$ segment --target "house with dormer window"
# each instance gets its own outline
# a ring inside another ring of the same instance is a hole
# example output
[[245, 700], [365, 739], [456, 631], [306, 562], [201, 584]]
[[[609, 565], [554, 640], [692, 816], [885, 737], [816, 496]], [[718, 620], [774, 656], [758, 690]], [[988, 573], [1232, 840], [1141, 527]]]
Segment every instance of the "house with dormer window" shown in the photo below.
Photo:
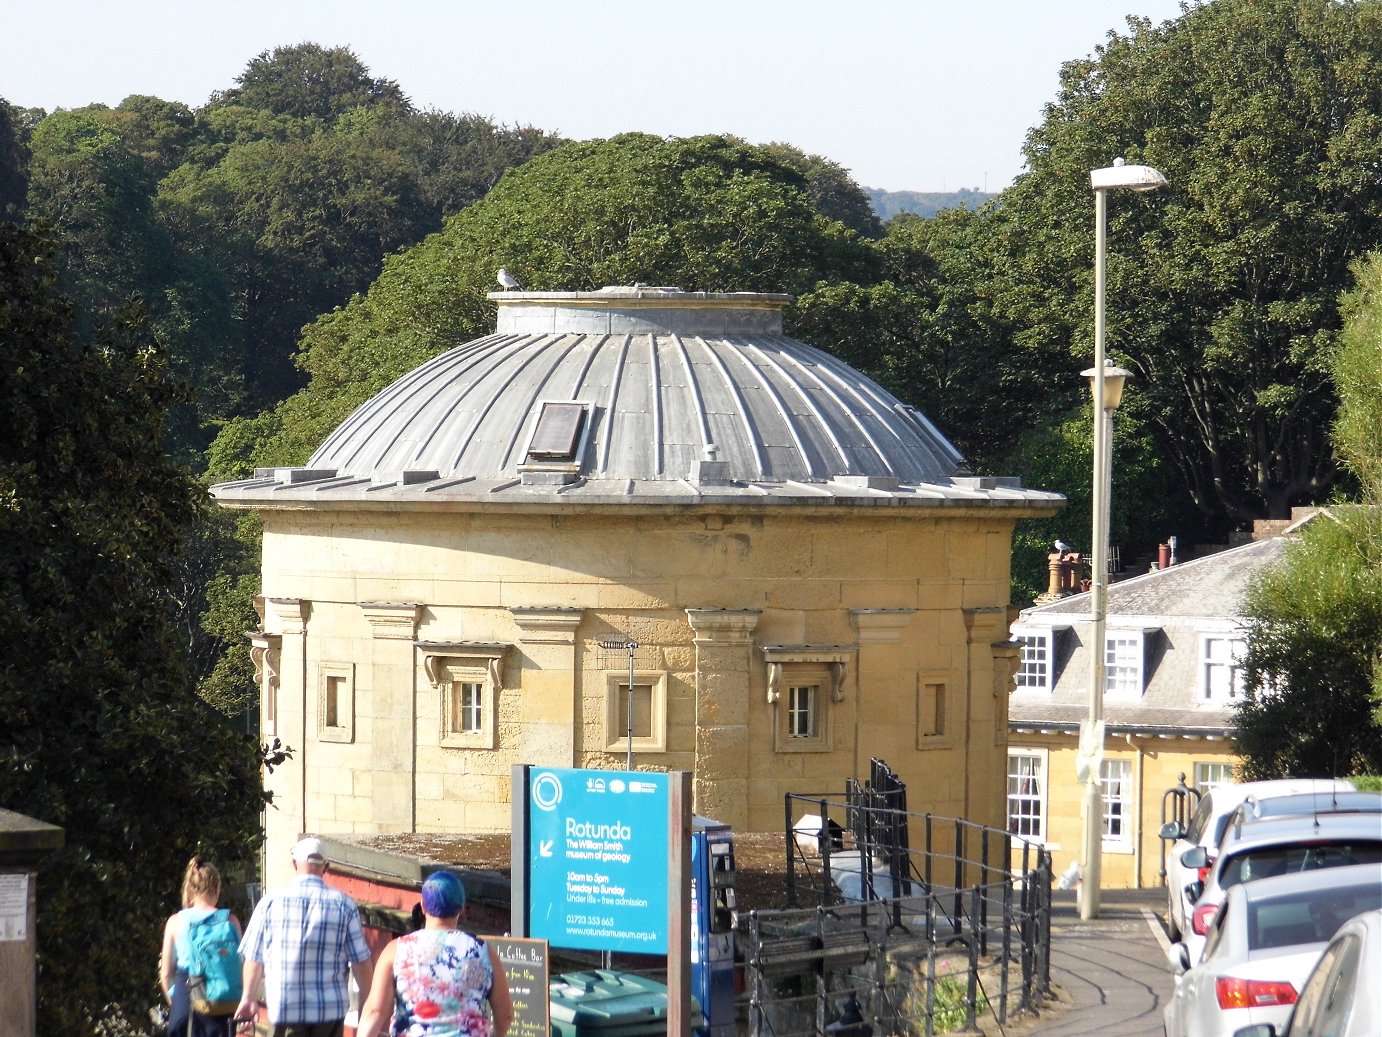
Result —
[[[1181, 779], [1201, 790], [1232, 778], [1236, 762], [1231, 741], [1234, 708], [1244, 693], [1245, 629], [1240, 607], [1250, 580], [1281, 558], [1293, 530], [1314, 513], [1303, 508], [1293, 525], [1260, 523], [1258, 540], [1110, 584], [1107, 592], [1103, 695], [1105, 734], [1100, 771], [1103, 794], [1102, 885], [1107, 888], [1142, 888], [1161, 882], [1163, 844], [1158, 837], [1165, 793]], [[1007, 774], [1009, 831], [1048, 845], [1058, 874], [1081, 857], [1083, 787], [1076, 773], [1080, 726], [1089, 711], [1090, 594], [1061, 595], [1022, 611], [1010, 631], [1021, 649], [1010, 705]]]

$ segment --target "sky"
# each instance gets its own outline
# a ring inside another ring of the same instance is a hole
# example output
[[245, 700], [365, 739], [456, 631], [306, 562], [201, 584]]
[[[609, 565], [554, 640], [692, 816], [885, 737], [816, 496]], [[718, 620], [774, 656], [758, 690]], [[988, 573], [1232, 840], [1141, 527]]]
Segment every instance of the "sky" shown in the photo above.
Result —
[[1056, 95], [1063, 62], [1088, 56], [1132, 15], [1157, 23], [1180, 16], [1180, 0], [643, 0], [220, 0], [4, 0], [0, 52], [0, 97], [14, 105], [52, 110], [98, 103], [114, 106], [133, 93], [201, 106], [215, 90], [230, 88], [252, 58], [267, 50], [304, 42], [351, 48], [375, 77], [395, 80], [418, 108], [474, 113], [508, 125], [529, 125], [580, 140], [639, 130], [668, 137], [727, 132], [755, 143], [783, 141], [840, 163], [865, 187], [916, 191], [1003, 190], [1022, 169], [1021, 144]]

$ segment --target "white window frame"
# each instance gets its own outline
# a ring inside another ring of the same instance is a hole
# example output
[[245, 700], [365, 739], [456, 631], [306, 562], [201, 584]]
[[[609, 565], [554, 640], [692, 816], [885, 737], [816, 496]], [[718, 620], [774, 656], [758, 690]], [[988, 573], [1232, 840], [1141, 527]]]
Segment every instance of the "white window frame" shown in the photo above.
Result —
[[1109, 696], [1131, 698], [1138, 697], [1145, 691], [1146, 683], [1145, 661], [1146, 653], [1146, 631], [1135, 629], [1114, 629], [1106, 631], [1104, 651], [1104, 693]]
[[[1035, 748], [1009, 747], [1008, 751], [1005, 790], [1005, 805], [1007, 829], [1015, 839], [1022, 839], [1034, 844], [1046, 845], [1049, 833], [1048, 827], [1049, 755], [1047, 749]], [[1034, 820], [1036, 831], [1024, 834], [1014, 827], [1014, 817]], [[1013, 781], [1023, 781], [1036, 779], [1037, 787], [1035, 794], [1029, 791], [1013, 790]], [[1022, 803], [1035, 803], [1037, 810], [1035, 816], [1028, 812], [1017, 814], [1013, 809], [1015, 801]], [[1034, 768], [1034, 773], [1024, 773], [1017, 768]], [[1023, 762], [1014, 767], [1018, 760]]]
[[[1136, 805], [1132, 760], [1114, 757], [1103, 759], [1100, 764], [1102, 848], [1107, 851], [1131, 853], [1133, 849]], [[1116, 834], [1110, 832], [1116, 816], [1119, 830]]]
[[[1199, 689], [1198, 702], [1203, 705], [1219, 706], [1235, 704], [1244, 700], [1246, 677], [1242, 663], [1246, 653], [1246, 633], [1240, 629], [1234, 630], [1202, 632], [1199, 636]], [[1214, 655], [1215, 645], [1228, 645], [1228, 659]], [[1227, 680], [1216, 680], [1216, 674], [1227, 673]], [[1220, 690], [1216, 693], [1216, 685], [1227, 686], [1227, 694]]]
[[[853, 651], [834, 646], [809, 646], [768, 645], [763, 647], [767, 668], [767, 702], [773, 711], [774, 751], [779, 753], [828, 752], [832, 750], [832, 721], [835, 704], [842, 702], [847, 694]], [[809, 735], [794, 734], [790, 729], [792, 698], [791, 688], [816, 687], [812, 703], [817, 712], [813, 733]]]
[[[635, 734], [632, 743], [634, 753], [663, 753], [667, 751], [667, 678], [664, 672], [636, 669], [633, 674], [633, 689], [648, 688], [650, 735]], [[605, 716], [606, 753], [627, 753], [629, 746], [627, 709], [625, 703], [624, 689], [629, 686], [629, 674], [626, 670], [606, 672]]]
[[354, 674], [355, 668], [353, 663], [320, 663], [318, 669], [317, 738], [323, 742], [350, 743], [354, 741], [355, 729]]
[[1192, 787], [1198, 790], [1202, 795], [1211, 789], [1223, 784], [1230, 784], [1235, 781], [1234, 772], [1234, 764], [1230, 761], [1194, 761], [1192, 769], [1193, 778]]
[[[497, 714], [502, 686], [502, 667], [509, 645], [496, 643], [466, 642], [418, 642], [427, 679], [438, 694], [438, 745], [444, 748], [492, 750], [497, 748]], [[479, 693], [478, 724], [468, 723], [467, 712], [473, 719], [476, 703], [467, 708], [464, 699], [466, 686], [476, 687]]]
[[1051, 692], [1054, 684], [1055, 642], [1055, 627], [1013, 627], [1011, 636], [1021, 644], [1019, 668], [1014, 676], [1014, 683], [1016, 691]]

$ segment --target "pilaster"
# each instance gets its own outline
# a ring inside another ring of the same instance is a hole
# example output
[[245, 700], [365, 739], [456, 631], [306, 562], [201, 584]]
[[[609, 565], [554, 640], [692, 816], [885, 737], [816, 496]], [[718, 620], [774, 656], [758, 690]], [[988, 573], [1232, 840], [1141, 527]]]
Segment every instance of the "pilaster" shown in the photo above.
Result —
[[[292, 877], [290, 850], [302, 832], [306, 813], [306, 790], [305, 775], [310, 750], [306, 735], [306, 718], [310, 700], [306, 669], [306, 635], [311, 606], [307, 600], [298, 598], [268, 598], [264, 603], [264, 639], [277, 638], [279, 648], [278, 687], [272, 702], [274, 709], [273, 723], [278, 737], [294, 754], [264, 777], [265, 790], [272, 794], [272, 807], [265, 811], [266, 884], [276, 885]], [[261, 698], [261, 723], [268, 723], [265, 713], [268, 704]]]
[[513, 607], [509, 610], [520, 631], [518, 640], [524, 647], [523, 672], [519, 683], [523, 718], [520, 754], [521, 762], [556, 767], [573, 767], [577, 765], [576, 740], [580, 715], [576, 682], [576, 633], [584, 615], [584, 609], [572, 607]]
[[749, 816], [750, 737], [749, 724], [752, 678], [752, 636], [761, 616], [760, 609], [686, 609], [696, 651], [696, 696], [695, 751], [693, 774], [693, 811], [740, 828], [747, 828]]
[[374, 831], [413, 831], [415, 827], [416, 721], [414, 648], [421, 606], [414, 603], [380, 602], [358, 602], [371, 634], [355, 695], [356, 710], [367, 723], [372, 770], [368, 815]]

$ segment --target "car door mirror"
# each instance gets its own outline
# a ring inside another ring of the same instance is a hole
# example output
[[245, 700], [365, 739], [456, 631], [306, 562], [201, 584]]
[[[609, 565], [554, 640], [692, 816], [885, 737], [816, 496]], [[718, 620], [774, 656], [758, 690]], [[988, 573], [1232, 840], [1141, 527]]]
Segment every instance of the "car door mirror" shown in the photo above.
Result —
[[1178, 840], [1184, 836], [1186, 830], [1184, 826], [1178, 822], [1174, 821], [1170, 821], [1162, 825], [1159, 830], [1159, 838], [1172, 841]]
[[1173, 975], [1180, 976], [1189, 970], [1190, 966], [1189, 950], [1183, 942], [1178, 942], [1171, 945], [1167, 952], [1167, 959]]
[[1204, 882], [1197, 880], [1186, 885], [1185, 890], [1186, 895], [1190, 903], [1194, 903], [1199, 900], [1204, 891]]
[[1180, 859], [1183, 866], [1189, 869], [1196, 869], [1208, 867], [1210, 863], [1207, 850], [1201, 846], [1195, 846], [1183, 853]]
[[1277, 1037], [1277, 1029], [1271, 1024], [1256, 1024], [1235, 1030], [1232, 1037]]

